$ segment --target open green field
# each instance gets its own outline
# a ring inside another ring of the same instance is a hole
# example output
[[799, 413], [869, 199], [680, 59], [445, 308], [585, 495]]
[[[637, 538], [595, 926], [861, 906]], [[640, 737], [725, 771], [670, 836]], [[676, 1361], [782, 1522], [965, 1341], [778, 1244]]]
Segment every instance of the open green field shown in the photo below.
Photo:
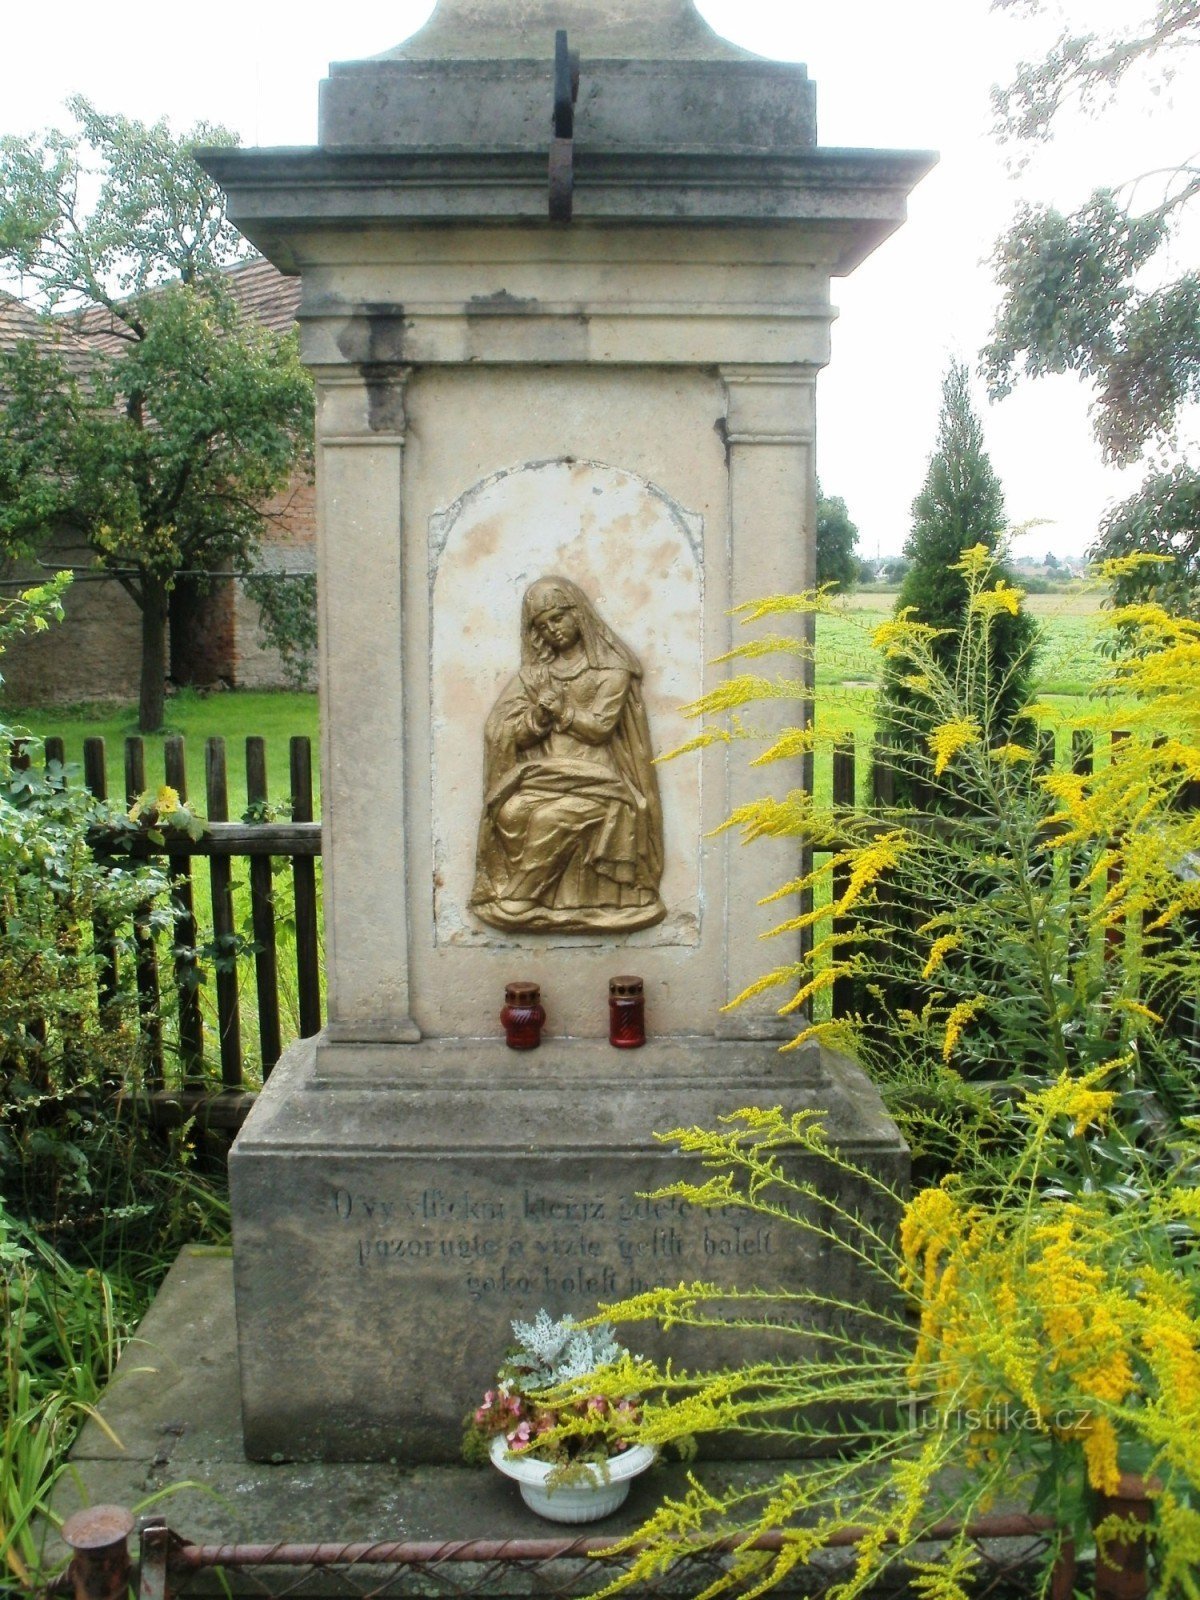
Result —
[[[873, 732], [872, 703], [877, 683], [878, 659], [870, 644], [874, 630], [891, 617], [895, 593], [854, 593], [845, 599], [841, 612], [816, 618], [816, 663], [817, 715], [823, 728], [851, 734], [859, 751], [868, 750]], [[1100, 587], [1081, 583], [1058, 593], [1028, 596], [1025, 605], [1041, 626], [1042, 638], [1036, 663], [1037, 690], [1069, 716], [1103, 668], [1097, 619], [1105, 593]], [[825, 793], [829, 779], [818, 759], [816, 777], [817, 794]]]
[[[226, 738], [231, 817], [241, 815], [245, 786], [245, 740], [249, 735], [266, 738], [270, 798], [283, 809], [288, 795], [288, 741], [296, 733], [314, 740], [314, 781], [319, 785], [316, 745], [318, 718], [315, 694], [241, 691], [206, 695], [183, 690], [168, 701], [168, 733], [183, 733], [187, 745], [190, 794], [197, 810], [203, 812], [204, 741], [212, 735]], [[869, 748], [872, 731], [871, 709], [878, 662], [870, 644], [874, 628], [891, 616], [895, 594], [874, 592], [849, 595], [838, 613], [817, 618], [816, 678], [821, 726], [852, 734], [860, 751]], [[1044, 628], [1037, 673], [1039, 691], [1061, 702], [1066, 715], [1101, 667], [1096, 620], [1104, 596], [1101, 587], [1082, 583], [1058, 593], [1029, 596], [1026, 606]], [[110, 794], [123, 793], [123, 746], [126, 736], [136, 733], [136, 712], [131, 706], [4, 707], [4, 718], [41, 736], [58, 734], [66, 740], [68, 763], [81, 763], [84, 736], [98, 735], [106, 739]], [[145, 740], [148, 783], [155, 787], [163, 779], [163, 735], [149, 735]], [[823, 792], [829, 782], [828, 762], [818, 763], [817, 788]]]
[[[313, 740], [314, 779], [317, 783], [317, 700], [314, 694], [247, 692], [204, 694], [184, 691], [168, 700], [168, 733], [181, 733], [186, 741], [190, 797], [197, 811], [204, 815], [204, 746], [207, 738], [220, 735], [226, 742], [231, 818], [241, 817], [245, 804], [245, 743], [248, 735], [266, 738], [270, 798], [284, 816], [287, 812], [290, 737], [305, 734]], [[851, 595], [839, 612], [817, 618], [817, 717], [822, 728], [853, 736], [858, 758], [859, 797], [867, 800], [877, 659], [871, 647], [872, 632], [893, 613], [894, 594], [873, 593]], [[1038, 672], [1039, 688], [1070, 716], [1102, 661], [1097, 652], [1100, 591], [1082, 586], [1064, 593], [1030, 597], [1029, 607], [1044, 629]], [[124, 740], [137, 732], [135, 709], [110, 705], [0, 707], [0, 719], [39, 736], [59, 735], [65, 741], [68, 764], [81, 765], [84, 737], [97, 734], [105, 739], [110, 796], [122, 798]], [[281, 862], [276, 878], [282, 1000], [288, 1033], [296, 1031], [290, 873]], [[251, 963], [247, 956], [238, 961], [243, 1044], [249, 1081], [256, 1082], [257, 1050]], [[235, 919], [247, 951], [252, 943], [246, 862], [234, 864]], [[145, 738], [147, 782], [153, 788], [163, 781], [163, 734]], [[208, 864], [197, 862], [194, 875], [197, 909], [202, 927], [211, 926]], [[820, 799], [829, 798], [832, 767], [827, 751], [815, 759], [815, 785]], [[206, 984], [201, 994], [208, 1036], [215, 1041], [212, 989]], [[770, 768], [762, 771], [764, 793], [772, 788]]]
[[[225, 738], [231, 818], [241, 817], [245, 802], [245, 746], [247, 737], [262, 737], [266, 741], [269, 796], [272, 802], [283, 809], [289, 797], [289, 740], [295, 735], [307, 735], [313, 742], [314, 803], [319, 806], [318, 710], [316, 694], [304, 693], [238, 691], [211, 695], [182, 690], [167, 701], [167, 726], [163, 733], [144, 736], [147, 784], [156, 788], [164, 779], [163, 745], [168, 734], [181, 734], [185, 737], [189, 795], [196, 811], [204, 814], [204, 749], [207, 738], [217, 736]], [[138, 734], [135, 706], [93, 705], [30, 707], [0, 707], [0, 716], [8, 724], [42, 737], [57, 735], [64, 738], [68, 765], [81, 765], [84, 737], [99, 736], [105, 739], [110, 797], [124, 797], [124, 739]]]

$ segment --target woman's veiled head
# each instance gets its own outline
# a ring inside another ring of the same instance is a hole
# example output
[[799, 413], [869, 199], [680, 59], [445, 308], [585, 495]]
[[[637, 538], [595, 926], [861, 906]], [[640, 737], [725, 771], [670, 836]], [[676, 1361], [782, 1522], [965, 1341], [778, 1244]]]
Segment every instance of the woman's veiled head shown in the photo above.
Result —
[[[563, 612], [573, 621], [590, 666], [597, 668], [620, 668], [640, 678], [641, 669], [637, 659], [601, 618], [583, 592], [574, 582], [559, 575], [546, 575], [528, 586], [521, 602], [522, 664], [547, 663], [564, 647], [546, 635], [564, 636], [562, 626], [546, 627], [545, 620]], [[538, 626], [539, 618], [543, 619], [543, 627]]]

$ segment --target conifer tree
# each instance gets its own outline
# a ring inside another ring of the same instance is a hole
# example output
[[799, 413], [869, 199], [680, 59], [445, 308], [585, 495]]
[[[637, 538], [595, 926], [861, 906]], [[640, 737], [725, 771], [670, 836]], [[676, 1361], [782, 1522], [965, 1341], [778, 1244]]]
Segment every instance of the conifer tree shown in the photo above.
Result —
[[[991, 581], [1011, 582], [1001, 546], [1005, 517], [1002, 487], [984, 447], [982, 426], [971, 402], [968, 370], [964, 364], [952, 361], [944, 379], [937, 443], [921, 490], [912, 505], [913, 524], [903, 552], [911, 561], [896, 603], [896, 613], [908, 611], [917, 621], [943, 631], [934, 642], [934, 654], [944, 670], [951, 673], [959, 656], [958, 641], [967, 620], [968, 583], [958, 564], [964, 551], [979, 545], [996, 554]], [[928, 699], [902, 660], [888, 664], [876, 709], [878, 741], [897, 773], [897, 800], [925, 800], [920, 791], [932, 772], [928, 740], [934, 722]], [[992, 619], [989, 682], [981, 688], [979, 703], [987, 708], [985, 736], [990, 744], [1008, 740], [1028, 698], [1035, 628], [1027, 616], [1001, 612]]]

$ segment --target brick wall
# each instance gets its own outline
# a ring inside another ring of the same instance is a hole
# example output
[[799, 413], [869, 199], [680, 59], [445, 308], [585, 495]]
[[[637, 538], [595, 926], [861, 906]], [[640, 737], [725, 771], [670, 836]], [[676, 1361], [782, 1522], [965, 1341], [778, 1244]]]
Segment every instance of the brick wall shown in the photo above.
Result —
[[[64, 704], [93, 700], [136, 700], [140, 667], [140, 610], [116, 580], [81, 571], [64, 597], [64, 623], [41, 634], [15, 639], [0, 659], [4, 701], [10, 705]], [[52, 540], [43, 559], [54, 567], [86, 567], [91, 555], [68, 536], [61, 535]], [[47, 581], [47, 568], [30, 563], [5, 567], [3, 596], [12, 596], [19, 588]]]

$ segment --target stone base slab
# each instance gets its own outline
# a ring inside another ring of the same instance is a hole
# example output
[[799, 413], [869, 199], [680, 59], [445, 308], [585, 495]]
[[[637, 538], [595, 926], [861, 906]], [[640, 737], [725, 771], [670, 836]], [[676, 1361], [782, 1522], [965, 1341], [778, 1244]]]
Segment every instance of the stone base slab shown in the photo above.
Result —
[[[729, 1206], [698, 1208], [675, 1196], [647, 1199], [648, 1193], [702, 1169], [654, 1136], [678, 1126], [715, 1126], [720, 1116], [752, 1104], [823, 1111], [830, 1140], [893, 1186], [907, 1181], [908, 1152], [868, 1080], [850, 1061], [815, 1048], [781, 1055], [772, 1043], [674, 1039], [621, 1053], [596, 1040], [553, 1042], [530, 1054], [508, 1052], [499, 1041], [431, 1041], [405, 1046], [300, 1043], [281, 1060], [231, 1152], [236, 1298], [245, 1446], [252, 1460], [431, 1462], [456, 1460], [463, 1416], [477, 1403], [511, 1337], [509, 1322], [539, 1309], [586, 1318], [601, 1304], [662, 1284], [707, 1281], [726, 1287], [826, 1288], [849, 1300], [877, 1298], [881, 1289], [807, 1234]], [[772, 1352], [731, 1336], [672, 1333], [669, 1345], [648, 1324], [627, 1335], [638, 1349], [690, 1366], [724, 1364]], [[798, 1151], [795, 1173], [836, 1191], [842, 1205], [878, 1217], [879, 1194]]]

